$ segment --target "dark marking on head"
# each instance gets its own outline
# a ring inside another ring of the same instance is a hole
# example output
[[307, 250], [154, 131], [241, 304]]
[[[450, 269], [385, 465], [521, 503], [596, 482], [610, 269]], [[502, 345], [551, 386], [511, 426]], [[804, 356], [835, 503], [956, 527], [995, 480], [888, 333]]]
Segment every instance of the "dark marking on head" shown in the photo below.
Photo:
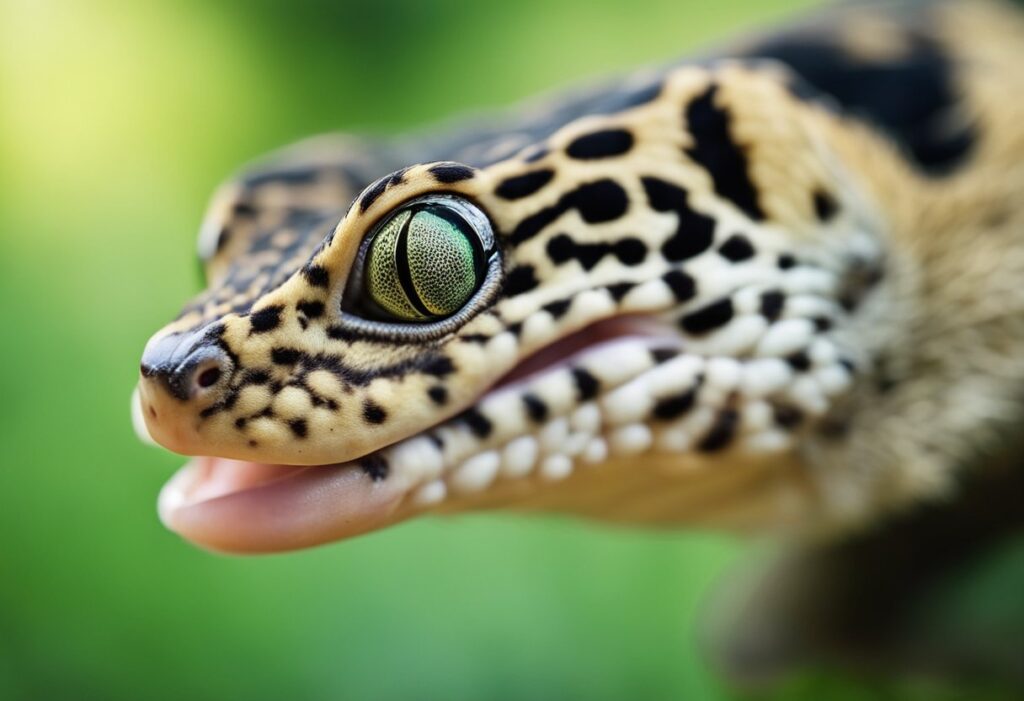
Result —
[[827, 191], [819, 189], [815, 191], [812, 196], [812, 200], [815, 213], [818, 220], [824, 223], [832, 219], [838, 213], [838, 204], [834, 197]]
[[703, 452], [714, 452], [725, 448], [733, 438], [739, 423], [739, 413], [732, 409], [725, 409], [719, 413], [715, 422], [707, 434], [698, 445], [698, 449]]
[[728, 323], [733, 317], [733, 306], [731, 298], [723, 298], [685, 316], [680, 321], [680, 325], [685, 332], [695, 335], [704, 334], [721, 327]]
[[762, 293], [760, 308], [761, 314], [770, 322], [776, 321], [780, 316], [784, 306], [785, 298], [782, 292], [778, 290], [770, 290]]
[[526, 393], [521, 397], [527, 414], [533, 422], [540, 423], [545, 421], [548, 415], [548, 408], [545, 402], [534, 394]]
[[652, 412], [654, 417], [660, 420], [666, 421], [675, 419], [680, 417], [690, 410], [694, 406], [696, 399], [696, 390], [691, 388], [683, 392], [659, 399], [656, 403]]
[[570, 299], [558, 300], [543, 305], [542, 309], [550, 313], [555, 320], [556, 320], [563, 316], [568, 310], [572, 302], [572, 298], [568, 298]]
[[252, 313], [250, 317], [251, 333], [262, 333], [270, 331], [274, 329], [280, 324], [283, 307], [278, 305], [266, 307]]
[[486, 439], [491, 433], [493, 429], [493, 423], [475, 408], [470, 408], [463, 412], [459, 417], [468, 427], [475, 436], [480, 439]]
[[288, 421], [288, 425], [294, 435], [298, 438], [306, 438], [308, 430], [306, 420], [299, 418]]
[[741, 234], [734, 234], [725, 241], [719, 248], [719, 253], [725, 258], [733, 262], [739, 262], [747, 260], [753, 257], [756, 253], [755, 249], [747, 237]]
[[366, 399], [363, 404], [363, 417], [366, 422], [373, 424], [380, 424], [385, 422], [387, 418], [387, 412], [383, 407], [370, 399]]
[[686, 302], [696, 296], [697, 291], [696, 282], [693, 277], [681, 270], [671, 270], [664, 274], [662, 279], [672, 292], [678, 302]]
[[533, 237], [569, 210], [576, 209], [586, 223], [593, 224], [611, 221], [624, 215], [628, 209], [629, 201], [625, 191], [621, 186], [609, 179], [603, 179], [583, 184], [578, 188], [563, 195], [555, 204], [543, 209], [521, 221], [511, 234], [511, 244], [518, 245]]
[[754, 221], [764, 220], [765, 216], [758, 201], [758, 194], [749, 176], [747, 156], [743, 148], [733, 140], [729, 132], [730, 115], [728, 111], [717, 106], [715, 102], [718, 86], [712, 83], [704, 93], [692, 100], [686, 107], [685, 116], [686, 127], [694, 139], [694, 146], [685, 150], [686, 154], [705, 169], [711, 176], [715, 192], [735, 205]]
[[297, 303], [295, 308], [309, 319], [319, 318], [323, 313], [325, 308], [323, 302], [315, 300], [305, 300]]
[[619, 282], [607, 286], [607, 290], [615, 302], [620, 302], [628, 292], [636, 287], [636, 283], [630, 282]]
[[799, 372], [805, 372], [810, 369], [812, 364], [808, 354], [804, 351], [799, 351], [790, 355], [786, 358], [786, 362], [795, 370]]
[[377, 453], [373, 453], [362, 458], [359, 462], [359, 466], [362, 471], [370, 477], [372, 481], [377, 482], [384, 480], [389, 475], [389, 465], [386, 459]]
[[660, 212], [675, 212], [678, 218], [676, 232], [662, 245], [661, 252], [670, 262], [679, 262], [701, 254], [713, 244], [715, 220], [692, 209], [689, 205], [687, 191], [671, 183], [652, 177], [643, 177], [642, 182], [650, 207]]
[[442, 406], [448, 402], [448, 390], [444, 386], [434, 385], [429, 388], [427, 392], [428, 396], [435, 405]]
[[303, 357], [303, 353], [299, 350], [292, 348], [273, 348], [271, 351], [271, 359], [274, 364], [281, 365], [294, 365]]
[[781, 254], [778, 258], [777, 264], [780, 270], [784, 270], [791, 269], [797, 265], [796, 259], [790, 254]]
[[566, 147], [566, 152], [569, 157], [578, 160], [589, 160], [607, 158], [623, 155], [631, 149], [634, 143], [634, 137], [629, 131], [622, 129], [608, 129], [584, 135], [576, 138]]
[[559, 265], [575, 258], [585, 270], [592, 270], [607, 254], [612, 254], [623, 264], [629, 266], [639, 265], [647, 256], [647, 247], [640, 239], [628, 237], [612, 242], [578, 243], [566, 234], [559, 234], [548, 241], [547, 252], [552, 261]]
[[597, 396], [600, 386], [598, 379], [590, 372], [582, 368], [573, 368], [572, 373], [574, 381], [576, 385], [579, 398], [582, 402], [593, 398]]
[[431, 167], [429, 171], [439, 183], [450, 184], [473, 178], [475, 174], [475, 170], [471, 167], [456, 163], [443, 163]]
[[302, 273], [308, 284], [314, 287], [326, 288], [329, 284], [329, 272], [323, 266], [309, 264], [302, 269]]
[[773, 405], [772, 407], [774, 420], [777, 425], [786, 429], [792, 429], [799, 425], [803, 419], [803, 413], [797, 408], [787, 405]]
[[520, 264], [511, 269], [505, 277], [503, 291], [506, 296], [516, 296], [534, 289], [539, 283], [533, 266], [526, 264]]
[[651, 358], [655, 364], [660, 364], [678, 356], [680, 352], [678, 348], [663, 347], [661, 348], [655, 348], [650, 350]]
[[451, 374], [455, 371], [455, 366], [451, 359], [443, 355], [434, 355], [426, 358], [423, 363], [419, 368], [423, 373], [439, 377], [444, 377]]
[[554, 176], [554, 171], [549, 169], [543, 169], [507, 178], [498, 185], [495, 191], [496, 195], [506, 200], [515, 200], [524, 198], [534, 194], [550, 182]]

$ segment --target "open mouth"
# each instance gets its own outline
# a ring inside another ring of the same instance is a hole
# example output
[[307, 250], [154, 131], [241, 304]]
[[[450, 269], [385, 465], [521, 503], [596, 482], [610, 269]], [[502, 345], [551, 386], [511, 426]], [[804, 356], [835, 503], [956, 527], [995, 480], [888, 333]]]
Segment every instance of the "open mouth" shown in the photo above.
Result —
[[[187, 464], [164, 486], [159, 499], [160, 517], [169, 529], [206, 548], [231, 552], [273, 552], [311, 546], [361, 534], [407, 518], [440, 501], [437, 492], [446, 490], [445, 483], [436, 478], [424, 481], [393, 470], [386, 479], [373, 479], [366, 472], [367, 456], [357, 461], [309, 467], [264, 464], [216, 457], [196, 457]], [[521, 361], [483, 396], [480, 403], [516, 392], [576, 365], [582, 359], [599, 352], [605, 364], [617, 364], [635, 354], [638, 344], [649, 351], [678, 347], [678, 336], [649, 318], [619, 317], [596, 322], [539, 350]], [[524, 471], [514, 477], [542, 489], [544, 477]], [[600, 446], [602, 439], [591, 436], [590, 446]], [[601, 455], [591, 455], [591, 462], [600, 462]], [[456, 466], [444, 466], [441, 477]], [[397, 447], [395, 443], [371, 455]], [[398, 443], [418, 440], [416, 435]], [[495, 481], [510, 477], [503, 472]]]

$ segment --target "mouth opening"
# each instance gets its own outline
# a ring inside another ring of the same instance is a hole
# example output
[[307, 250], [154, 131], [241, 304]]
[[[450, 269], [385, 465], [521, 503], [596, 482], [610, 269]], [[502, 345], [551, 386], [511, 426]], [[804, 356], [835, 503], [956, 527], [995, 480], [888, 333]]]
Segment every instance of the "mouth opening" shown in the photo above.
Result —
[[[410, 487], [396, 479], [373, 479], [362, 466], [378, 451], [354, 461], [316, 466], [275, 465], [213, 457], [197, 457], [184, 466], [162, 489], [158, 504], [159, 515], [167, 527], [191, 541], [209, 549], [228, 552], [272, 552], [311, 546], [367, 532], [401, 520], [418, 511], [405, 506]], [[676, 346], [678, 337], [649, 317], [621, 316], [595, 322], [531, 353], [481, 395], [481, 399], [491, 393], [567, 365], [580, 354], [602, 344], [626, 338], [665, 339]]]

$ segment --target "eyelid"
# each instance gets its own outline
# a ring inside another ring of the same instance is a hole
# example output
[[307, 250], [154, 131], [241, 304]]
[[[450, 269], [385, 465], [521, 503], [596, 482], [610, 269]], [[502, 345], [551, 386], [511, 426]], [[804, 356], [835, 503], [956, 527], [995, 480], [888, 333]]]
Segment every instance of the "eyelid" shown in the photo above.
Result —
[[[493, 227], [487, 215], [474, 203], [463, 197], [446, 193], [433, 193], [407, 201], [384, 216], [373, 226], [360, 244], [346, 288], [342, 296], [341, 322], [346, 331], [354, 335], [393, 340], [431, 340], [445, 336], [457, 329], [491, 303], [501, 289], [503, 276], [500, 252], [497, 247]], [[370, 247], [376, 235], [404, 210], [431, 204], [441, 205], [451, 210], [466, 223], [477, 238], [482, 259], [482, 282], [461, 309], [447, 317], [424, 321], [396, 321], [368, 318], [360, 314], [354, 304], [365, 304], [369, 301], [365, 297], [365, 270]]]

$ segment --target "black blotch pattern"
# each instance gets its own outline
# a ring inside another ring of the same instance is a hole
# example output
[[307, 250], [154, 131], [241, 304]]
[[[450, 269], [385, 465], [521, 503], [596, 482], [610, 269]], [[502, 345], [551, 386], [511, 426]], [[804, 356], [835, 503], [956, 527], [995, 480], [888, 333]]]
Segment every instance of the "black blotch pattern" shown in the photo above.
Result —
[[389, 465], [386, 459], [380, 455], [376, 453], [363, 457], [359, 462], [359, 466], [362, 471], [370, 477], [372, 481], [377, 482], [384, 480], [389, 475]]
[[470, 343], [483, 344], [489, 341], [493, 337], [489, 335], [481, 333], [474, 333], [470, 334], [465, 334], [458, 337], [462, 342]]
[[549, 411], [545, 402], [535, 395], [527, 393], [521, 397], [527, 414], [534, 422], [540, 423], [546, 420]]
[[436, 385], [429, 388], [427, 392], [428, 396], [436, 405], [441, 406], [447, 403], [448, 399], [448, 392], [446, 388], [442, 386]]
[[733, 306], [731, 298], [723, 298], [683, 317], [680, 322], [680, 326], [688, 333], [695, 335], [707, 333], [728, 323], [733, 317]]
[[600, 386], [598, 379], [590, 372], [582, 368], [573, 368], [572, 375], [577, 388], [579, 399], [585, 401], [594, 398], [598, 393]]
[[233, 205], [232, 211], [234, 216], [240, 218], [251, 218], [256, 216], [257, 210], [251, 203], [245, 202], [239, 202]]
[[826, 222], [833, 218], [838, 211], [838, 204], [833, 196], [829, 193], [823, 190], [816, 190], [812, 196], [813, 205], [815, 213], [819, 221]]
[[377, 180], [366, 190], [360, 199], [359, 206], [361, 212], [365, 212], [385, 191], [388, 185], [389, 180], [388, 176]]
[[314, 300], [299, 301], [296, 306], [297, 311], [303, 314], [309, 319], [319, 318], [323, 313], [325, 308], [322, 302]]
[[277, 305], [263, 308], [251, 314], [250, 319], [251, 331], [254, 333], [262, 333], [270, 331], [276, 328], [281, 323], [281, 313], [284, 307]]
[[687, 412], [694, 406], [696, 399], [696, 389], [690, 389], [679, 393], [659, 399], [656, 403], [652, 412], [655, 418], [666, 421], [678, 418]]
[[629, 291], [636, 287], [636, 283], [630, 282], [621, 282], [608, 285], [607, 288], [608, 292], [616, 302], [620, 302]]
[[506, 296], [516, 296], [524, 293], [536, 288], [539, 283], [533, 266], [526, 264], [521, 264], [511, 269], [505, 278], [503, 290]]
[[550, 240], [546, 248], [548, 255], [554, 263], [561, 264], [574, 259], [586, 270], [592, 270], [607, 254], [613, 254], [623, 265], [634, 266], [643, 262], [647, 254], [647, 247], [639, 238], [628, 237], [612, 242], [578, 243], [566, 234], [559, 234]]
[[308, 431], [307, 422], [303, 419], [294, 419], [288, 422], [288, 425], [294, 435], [299, 438], [306, 438]]
[[549, 169], [543, 169], [507, 178], [499, 184], [495, 191], [496, 195], [507, 200], [517, 200], [534, 194], [550, 182], [554, 176], [554, 171]]
[[230, 230], [226, 227], [222, 227], [218, 235], [216, 246], [216, 251], [221, 251], [225, 246], [230, 238]]
[[423, 362], [419, 369], [424, 373], [439, 377], [444, 377], [454, 372], [455, 368], [454, 364], [451, 359], [446, 356], [440, 355], [435, 355], [426, 358]]
[[790, 355], [786, 358], [786, 362], [795, 370], [799, 372], [805, 372], [811, 368], [811, 360], [805, 351], [799, 351]]
[[486, 439], [491, 433], [493, 429], [493, 424], [487, 417], [474, 408], [469, 408], [461, 414], [460, 419], [468, 426], [470, 430], [477, 438]]
[[688, 156], [708, 171], [712, 179], [715, 192], [731, 202], [753, 220], [764, 220], [764, 213], [759, 204], [757, 192], [749, 176], [746, 152], [729, 135], [729, 112], [715, 105], [714, 99], [717, 92], [717, 85], [712, 84], [704, 93], [691, 101], [686, 107], [685, 116], [686, 127], [694, 139], [694, 145], [685, 151]]
[[446, 163], [433, 166], [428, 170], [439, 183], [450, 184], [473, 178], [475, 173], [473, 168], [461, 164], [453, 163]]
[[622, 129], [608, 129], [584, 135], [576, 138], [566, 147], [566, 152], [569, 157], [578, 160], [589, 160], [607, 158], [625, 154], [631, 149], [634, 143], [634, 137], [629, 131]]
[[802, 99], [829, 97], [843, 110], [876, 126], [891, 137], [923, 170], [935, 174], [946, 174], [963, 163], [974, 148], [977, 137], [975, 128], [968, 124], [950, 130], [948, 116], [958, 103], [952, 60], [936, 42], [920, 35], [907, 35], [909, 50], [888, 60], [863, 61], [847, 51], [833, 37], [804, 34], [781, 36], [760, 45], [751, 52], [752, 56], [776, 59], [786, 64], [803, 79], [794, 92]]
[[302, 270], [302, 274], [310, 286], [326, 288], [329, 284], [329, 273], [325, 267], [318, 265], [307, 265]]
[[643, 177], [642, 183], [650, 206], [658, 212], [675, 212], [678, 219], [676, 232], [662, 245], [661, 251], [664, 257], [671, 262], [679, 262], [701, 254], [713, 244], [715, 220], [692, 209], [689, 205], [687, 191], [671, 183], [652, 177]]
[[803, 419], [803, 415], [801, 411], [794, 407], [786, 405], [776, 405], [772, 406], [774, 422], [782, 428], [791, 429], [799, 425]]
[[676, 348], [655, 348], [650, 351], [652, 360], [656, 364], [660, 364], [678, 356], [680, 351]]
[[662, 279], [670, 289], [678, 302], [684, 302], [693, 298], [697, 293], [696, 282], [693, 277], [681, 270], [671, 270], [664, 274]]
[[575, 208], [585, 222], [591, 224], [611, 221], [624, 215], [628, 209], [629, 201], [626, 192], [620, 185], [609, 179], [603, 179], [581, 185], [576, 189], [565, 194], [554, 204], [522, 220], [511, 234], [511, 244], [517, 245], [533, 237], [567, 211]]
[[785, 270], [795, 267], [797, 263], [795, 257], [790, 254], [780, 254], [777, 264], [780, 269]]
[[733, 438], [737, 429], [739, 421], [738, 412], [732, 409], [726, 409], [721, 411], [708, 433], [698, 445], [698, 449], [703, 452], [714, 452], [725, 448]]
[[548, 303], [542, 306], [543, 310], [551, 314], [553, 318], [557, 320], [567, 312], [573, 300], [571, 299], [558, 300]]
[[387, 412], [382, 406], [368, 399], [363, 402], [363, 417], [366, 422], [373, 424], [380, 424], [386, 421], [387, 417]]
[[273, 348], [271, 351], [271, 359], [274, 364], [281, 365], [293, 365], [299, 362], [302, 357], [301, 351], [291, 348]]
[[734, 234], [725, 241], [719, 248], [719, 253], [725, 258], [733, 262], [740, 262], [752, 258], [756, 253], [754, 248], [749, 239], [741, 234]]
[[760, 309], [761, 313], [768, 321], [773, 322], [777, 320], [781, 314], [785, 302], [785, 298], [782, 292], [777, 290], [770, 290], [763, 293], [761, 297]]

